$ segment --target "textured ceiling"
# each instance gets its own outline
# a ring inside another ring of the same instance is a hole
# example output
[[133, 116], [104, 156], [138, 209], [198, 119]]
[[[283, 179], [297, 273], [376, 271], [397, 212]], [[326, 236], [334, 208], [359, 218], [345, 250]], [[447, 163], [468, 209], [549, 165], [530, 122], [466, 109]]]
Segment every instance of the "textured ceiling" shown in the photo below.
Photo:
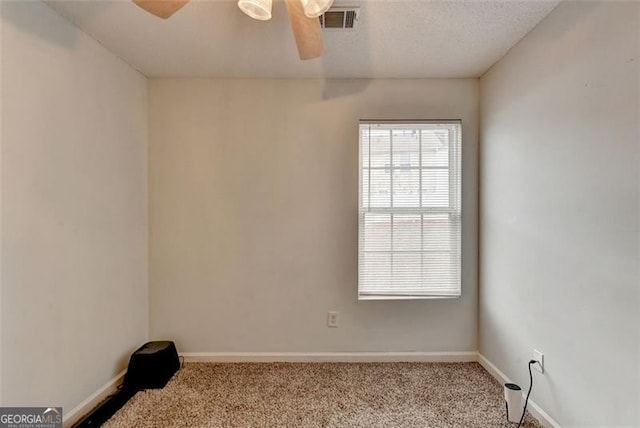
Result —
[[206, 1], [193, 0], [166, 22], [143, 11], [129, 1], [112, 1], [100, 0], [82, 1], [50, 0], [48, 4], [125, 61], [146, 75], [152, 77], [266, 77], [299, 78], [453, 78], [480, 76], [556, 6], [560, 0], [493, 0], [406, 1], [398, 0], [336, 1], [335, 6], [359, 6], [361, 10], [359, 25], [355, 31], [325, 31], [326, 54], [323, 58], [308, 61], [299, 61], [283, 1], [274, 0], [272, 21], [258, 22], [243, 14], [233, 1], [222, 0]]

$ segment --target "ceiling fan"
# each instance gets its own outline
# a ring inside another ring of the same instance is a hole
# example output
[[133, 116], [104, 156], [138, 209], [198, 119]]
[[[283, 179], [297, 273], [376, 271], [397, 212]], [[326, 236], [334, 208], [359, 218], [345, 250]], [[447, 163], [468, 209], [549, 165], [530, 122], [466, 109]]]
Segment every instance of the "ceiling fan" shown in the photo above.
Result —
[[[287, 10], [300, 58], [304, 60], [320, 57], [324, 54], [324, 41], [321, 26], [318, 17], [325, 13], [333, 4], [333, 0], [285, 0]], [[146, 11], [163, 19], [168, 19], [191, 0], [131, 0], [137, 5]], [[265, 21], [271, 19], [272, 0], [237, 0], [238, 7], [246, 14], [255, 19]]]

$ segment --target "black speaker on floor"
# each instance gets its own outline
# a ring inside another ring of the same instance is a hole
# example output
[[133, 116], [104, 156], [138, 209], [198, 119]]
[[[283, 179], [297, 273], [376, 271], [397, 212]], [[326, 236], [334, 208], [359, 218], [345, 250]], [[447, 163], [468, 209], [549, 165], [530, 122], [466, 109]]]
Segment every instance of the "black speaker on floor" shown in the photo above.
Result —
[[174, 343], [170, 341], [156, 341], [146, 343], [132, 354], [125, 379], [125, 384], [137, 390], [163, 388], [179, 368], [180, 364], [176, 348]]
[[117, 391], [74, 425], [73, 428], [82, 428], [99, 427], [118, 411], [122, 406], [140, 390], [163, 388], [180, 367], [179, 359], [174, 342], [170, 341], [154, 341], [146, 343], [135, 351], [131, 356], [124, 382]]

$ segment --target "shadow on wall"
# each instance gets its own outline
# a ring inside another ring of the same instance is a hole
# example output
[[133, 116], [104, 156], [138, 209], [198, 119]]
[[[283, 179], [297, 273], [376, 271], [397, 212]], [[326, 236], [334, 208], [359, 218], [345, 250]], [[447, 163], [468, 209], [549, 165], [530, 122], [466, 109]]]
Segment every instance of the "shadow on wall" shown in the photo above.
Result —
[[[566, 72], [569, 67], [579, 63], [577, 59], [585, 56], [586, 45], [577, 41], [584, 34], [571, 31], [578, 24], [582, 25], [589, 20], [588, 16], [593, 15], [602, 4], [598, 2], [566, 2], [563, 8], [556, 8], [554, 13], [562, 13], [565, 26], [545, 26], [545, 31], [538, 31], [536, 45], [531, 47], [545, 60], [538, 61], [539, 67], [529, 70], [529, 75], [527, 79], [530, 89], [529, 93], [545, 90], [545, 83], [550, 78]], [[547, 46], [558, 44], [562, 40], [568, 40], [575, 48], [570, 52], [547, 49]], [[518, 88], [503, 85], [501, 91], [519, 95], [513, 99], [519, 101], [527, 95]], [[607, 37], [599, 38], [603, 46], [588, 46], [589, 50], [607, 49]], [[570, 71], [578, 80], [590, 70], [575, 69]], [[558, 101], [566, 100], [566, 94], [556, 93]], [[549, 62], [554, 63], [554, 67], [547, 67]], [[606, 7], [615, 7], [615, 1]], [[491, 73], [493, 65], [485, 74]], [[513, 60], [513, 56], [509, 56], [508, 60]], [[524, 43], [531, 43], [526, 38]], [[544, 21], [538, 25], [545, 25]], [[514, 85], [519, 84], [515, 80]]]
[[329, 100], [353, 95], [364, 92], [369, 87], [371, 79], [352, 79], [347, 82], [346, 80], [325, 79], [322, 94], [322, 100]]
[[42, 40], [71, 50], [76, 44], [77, 38], [77, 34], [72, 27], [66, 27], [62, 30], [60, 26], [55, 28], [37, 21], [40, 15], [34, 12], [34, 8], [40, 7], [39, 2], [26, 1], [22, 0], [14, 0], [6, 1], [0, 1], [0, 10], [4, 21], [9, 22], [22, 31], [37, 37]]

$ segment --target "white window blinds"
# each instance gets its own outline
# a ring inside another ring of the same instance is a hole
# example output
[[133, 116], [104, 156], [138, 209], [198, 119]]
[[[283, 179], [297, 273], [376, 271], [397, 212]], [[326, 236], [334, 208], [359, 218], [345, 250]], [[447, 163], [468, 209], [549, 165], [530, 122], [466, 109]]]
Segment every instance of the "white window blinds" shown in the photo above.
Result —
[[461, 125], [459, 121], [420, 122], [414, 123], [386, 122], [363, 122], [360, 126], [359, 256], [359, 299], [439, 298], [456, 297], [461, 296]]

